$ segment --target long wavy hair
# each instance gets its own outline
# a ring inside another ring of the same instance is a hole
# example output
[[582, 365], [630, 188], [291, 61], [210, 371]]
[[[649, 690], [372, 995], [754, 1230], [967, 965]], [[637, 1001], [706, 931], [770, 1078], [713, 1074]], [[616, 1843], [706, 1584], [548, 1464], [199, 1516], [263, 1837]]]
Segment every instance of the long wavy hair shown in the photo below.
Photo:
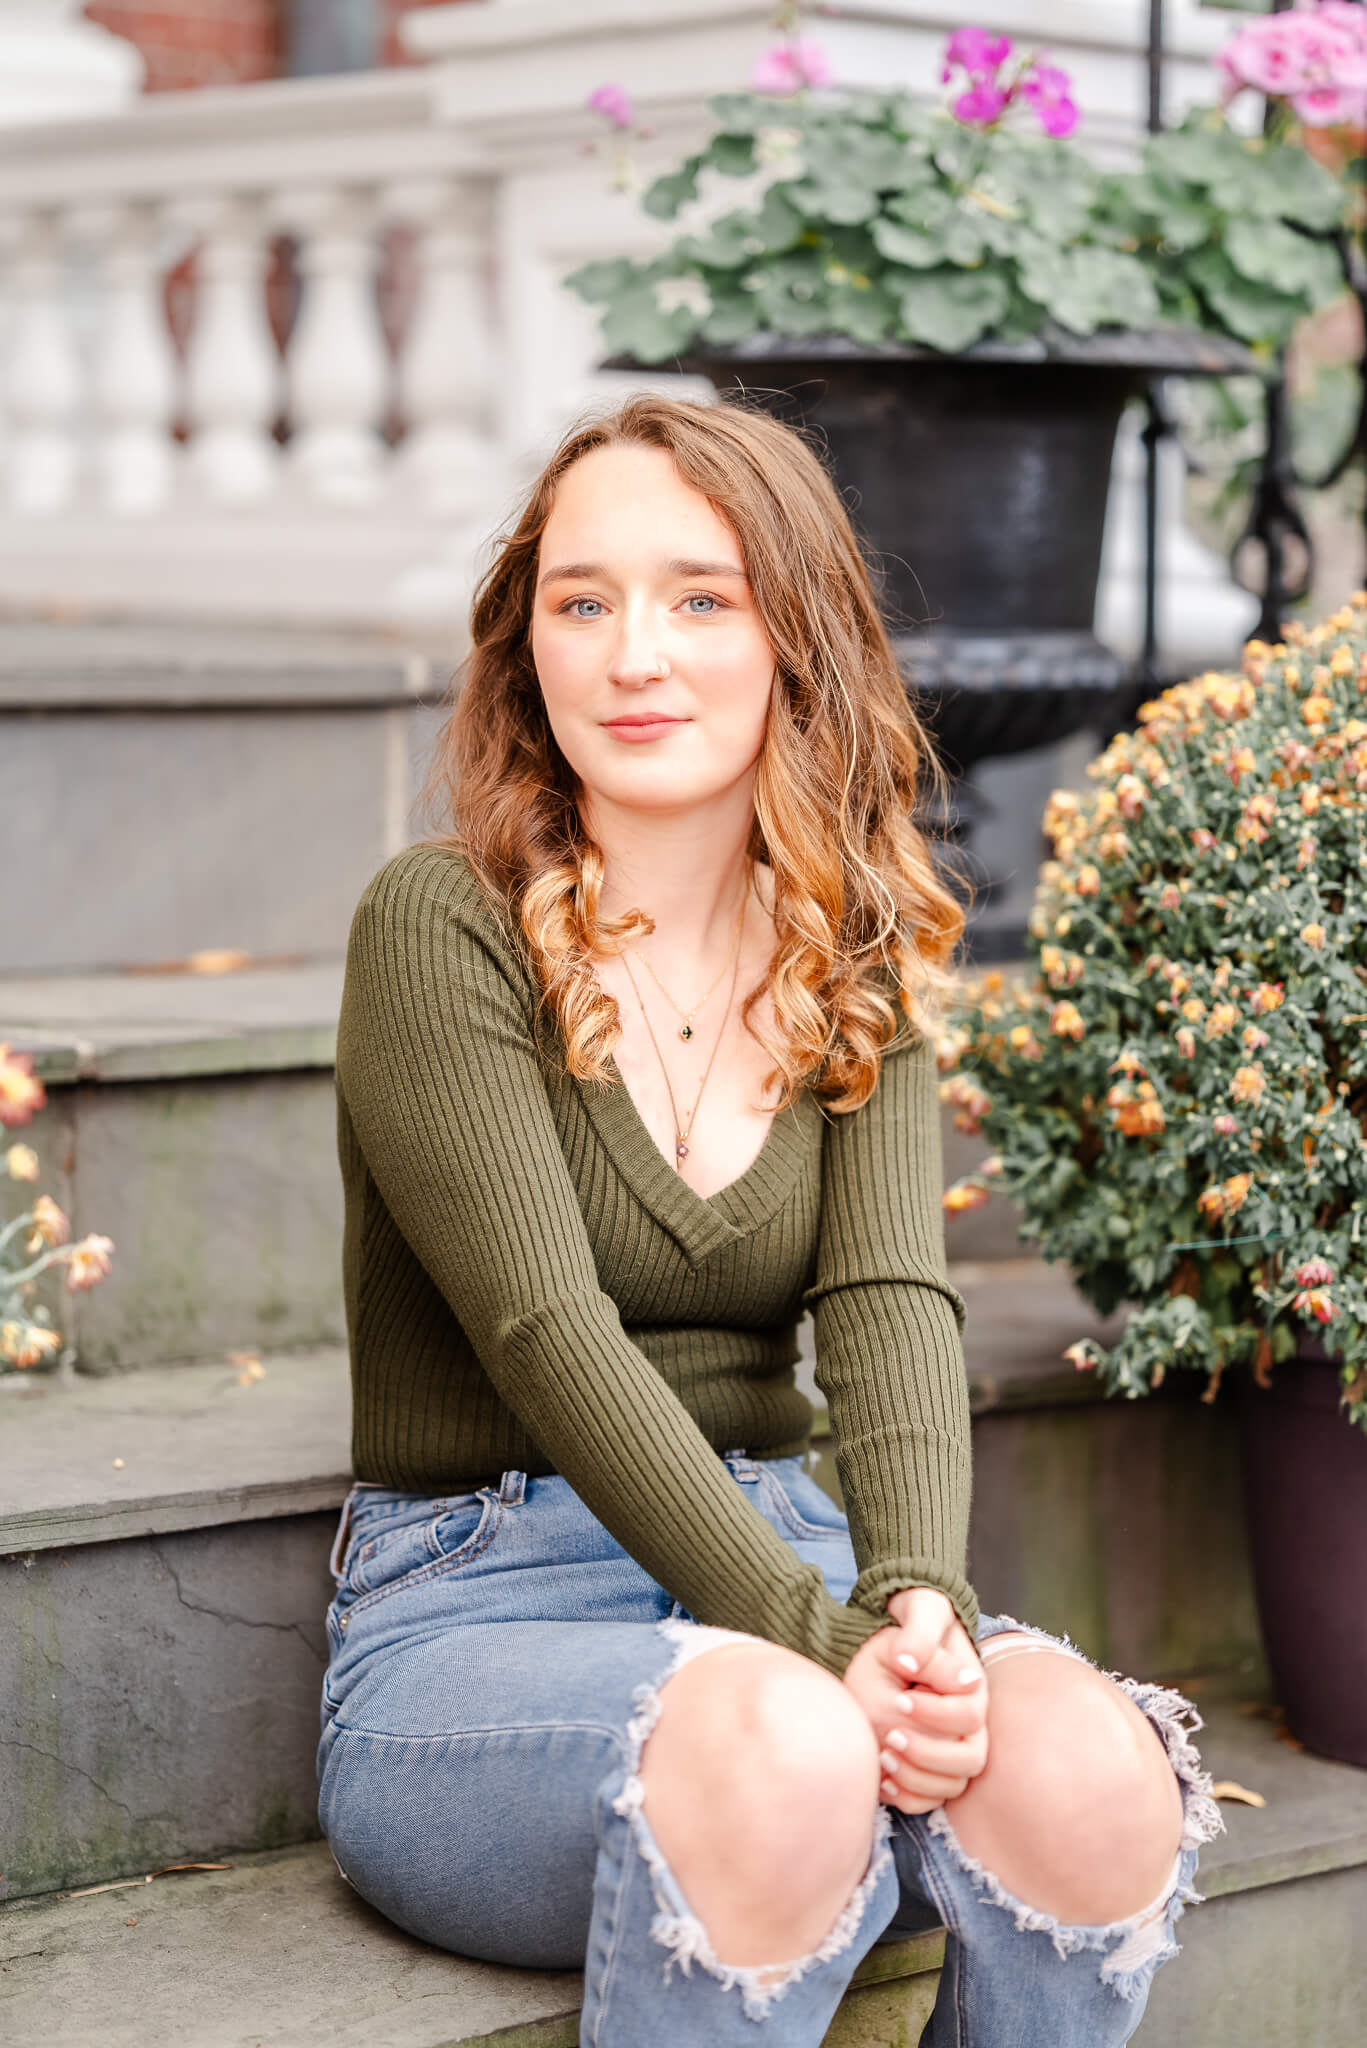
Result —
[[[756, 772], [749, 854], [772, 870], [776, 948], [765, 978], [747, 993], [741, 1016], [775, 1060], [764, 1091], [781, 1081], [781, 1108], [806, 1084], [834, 1112], [852, 1111], [873, 1092], [882, 1055], [899, 1034], [898, 1006], [918, 1036], [930, 1028], [964, 922], [962, 908], [939, 878], [917, 817], [919, 803], [942, 776], [902, 680], [846, 510], [821, 460], [799, 432], [740, 402], [692, 403], [649, 393], [569, 432], [538, 478], [474, 595], [470, 652], [420, 800], [437, 831], [428, 842], [460, 850], [524, 946], [535, 980], [559, 1027], [567, 1070], [578, 1078], [607, 1081], [620, 1010], [593, 973], [590, 956], [618, 950], [655, 927], [639, 908], [610, 919], [600, 911], [605, 858], [580, 818], [576, 778], [551, 733], [531, 653], [531, 628], [540, 543], [561, 477], [589, 451], [624, 444], [667, 450], [683, 480], [703, 494], [737, 533], [754, 600], [776, 657], [776, 675]], [[757, 1032], [750, 1012], [768, 989], [778, 1036]]]

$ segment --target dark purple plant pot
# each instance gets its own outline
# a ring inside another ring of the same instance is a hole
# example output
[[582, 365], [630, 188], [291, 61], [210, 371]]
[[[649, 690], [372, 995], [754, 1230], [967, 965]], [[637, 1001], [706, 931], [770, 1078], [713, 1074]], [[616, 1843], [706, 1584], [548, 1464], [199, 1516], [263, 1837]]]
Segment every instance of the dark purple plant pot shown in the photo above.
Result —
[[1238, 1403], [1251, 1557], [1266, 1652], [1288, 1727], [1307, 1748], [1321, 1755], [1367, 1768], [1367, 1434], [1339, 1411], [1340, 1371], [1313, 1336], [1304, 1336], [1299, 1357], [1276, 1368], [1266, 1390], [1241, 1374]]

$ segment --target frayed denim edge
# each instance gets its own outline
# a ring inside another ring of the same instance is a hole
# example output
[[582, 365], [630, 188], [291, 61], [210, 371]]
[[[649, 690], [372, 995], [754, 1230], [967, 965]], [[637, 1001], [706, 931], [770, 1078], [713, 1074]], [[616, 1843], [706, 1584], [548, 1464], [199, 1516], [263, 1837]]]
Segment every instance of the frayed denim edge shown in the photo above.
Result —
[[[1145, 1994], [1158, 1967], [1180, 1951], [1171, 1929], [1187, 1905], [1202, 1902], [1191, 1882], [1199, 1846], [1224, 1830], [1224, 1822], [1191, 1737], [1204, 1723], [1198, 1709], [1176, 1690], [1107, 1671], [1107, 1675], [1139, 1706], [1159, 1734], [1182, 1789], [1183, 1830], [1173, 1872], [1157, 1898], [1134, 1916], [1104, 1925], [1063, 1926], [1056, 1917], [1027, 1906], [960, 1846], [943, 1806], [923, 1816], [927, 1831], [943, 1841], [954, 1860], [988, 1901], [1012, 1913], [1017, 1930], [1047, 1933], [1059, 1958], [1084, 1950], [1098, 1951], [1117, 1944], [1101, 1965], [1099, 1975], [1121, 1997], [1135, 2001]], [[1041, 1638], [1065, 1654], [1099, 1668], [1068, 1639], [1002, 1615], [984, 1641], [1009, 1631]]]
[[[650, 1928], [651, 1937], [666, 1949], [665, 1978], [676, 1963], [686, 1976], [695, 1961], [725, 1989], [740, 1988], [745, 2017], [757, 2021], [767, 2018], [775, 2001], [812, 1970], [847, 1950], [855, 1938], [866, 1906], [891, 1858], [891, 1817], [885, 1805], [876, 1807], [872, 1849], [866, 1872], [830, 1933], [811, 1954], [776, 1965], [732, 1965], [720, 1962], [700, 1921], [687, 1909], [680, 1890], [644, 1817], [640, 1762], [645, 1744], [661, 1714], [659, 1686], [641, 1685], [632, 1696], [636, 1712], [625, 1728], [628, 1748], [624, 1789], [611, 1801], [613, 1811], [628, 1820], [636, 1846], [647, 1867], [657, 1909]], [[657, 1624], [660, 1631], [675, 1648], [675, 1656], [658, 1685], [662, 1685], [695, 1656], [713, 1648], [761, 1639], [738, 1632], [670, 1617]]]

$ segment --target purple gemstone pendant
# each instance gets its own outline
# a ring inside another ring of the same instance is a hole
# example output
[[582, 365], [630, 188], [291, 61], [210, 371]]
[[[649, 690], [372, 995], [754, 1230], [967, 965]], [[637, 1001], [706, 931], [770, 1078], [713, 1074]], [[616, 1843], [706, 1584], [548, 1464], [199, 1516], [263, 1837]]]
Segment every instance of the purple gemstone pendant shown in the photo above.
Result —
[[681, 1140], [676, 1143], [676, 1160], [683, 1160], [688, 1154], [689, 1148], [687, 1144]]

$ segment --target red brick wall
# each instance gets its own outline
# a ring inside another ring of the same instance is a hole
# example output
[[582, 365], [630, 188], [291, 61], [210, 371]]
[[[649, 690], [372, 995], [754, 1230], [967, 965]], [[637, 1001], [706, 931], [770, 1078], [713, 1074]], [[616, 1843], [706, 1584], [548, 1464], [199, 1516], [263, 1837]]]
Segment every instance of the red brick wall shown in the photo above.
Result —
[[200, 86], [244, 83], [275, 76], [279, 68], [279, 39], [276, 0], [161, 0], [161, 4], [136, 4], [136, 0], [93, 0], [83, 11], [90, 20], [134, 42], [146, 62], [146, 90], [155, 92]]
[[[135, 43], [146, 63], [146, 90], [155, 92], [199, 86], [244, 83], [279, 75], [284, 44], [280, 0], [150, 0], [147, 0], [93, 0], [83, 9], [86, 17]], [[414, 5], [440, 4], [440, 0], [374, 0], [379, 13], [381, 61], [387, 65], [406, 61], [397, 40], [398, 17]]]

